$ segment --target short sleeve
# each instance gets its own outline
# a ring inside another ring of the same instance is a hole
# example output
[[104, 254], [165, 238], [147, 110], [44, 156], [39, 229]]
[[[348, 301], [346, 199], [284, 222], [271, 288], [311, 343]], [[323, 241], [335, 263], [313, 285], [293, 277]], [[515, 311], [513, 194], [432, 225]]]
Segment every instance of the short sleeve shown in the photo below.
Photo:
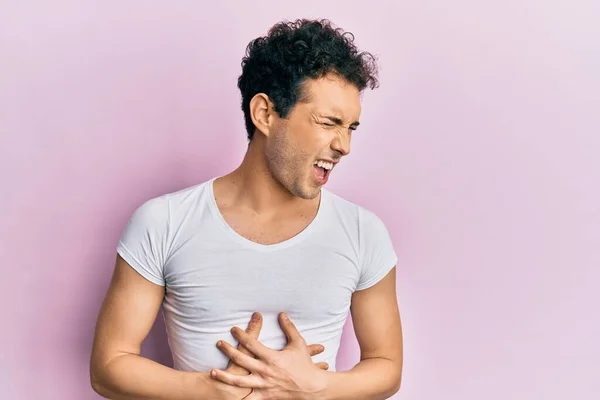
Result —
[[388, 274], [396, 264], [398, 260], [390, 236], [386, 227], [382, 221], [372, 212], [363, 208], [359, 208], [359, 227], [360, 265], [361, 271], [359, 281], [355, 290], [364, 290], [376, 284]]
[[166, 258], [168, 223], [169, 214], [166, 197], [162, 196], [147, 201], [136, 209], [129, 220], [118, 243], [117, 252], [129, 265], [150, 282], [161, 286], [165, 285], [163, 270]]

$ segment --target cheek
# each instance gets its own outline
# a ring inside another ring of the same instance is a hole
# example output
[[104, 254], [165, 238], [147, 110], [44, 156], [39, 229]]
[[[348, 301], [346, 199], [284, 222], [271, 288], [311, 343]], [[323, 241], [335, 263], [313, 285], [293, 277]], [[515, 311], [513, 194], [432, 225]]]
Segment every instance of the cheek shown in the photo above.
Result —
[[309, 159], [311, 160], [320, 154], [327, 151], [331, 142], [336, 134], [334, 129], [326, 129], [320, 125], [316, 124], [311, 121], [306, 122], [302, 121], [300, 122], [294, 121], [286, 126], [287, 131], [285, 140], [289, 150], [293, 150], [293, 154], [287, 156], [294, 159], [298, 162], [304, 163]]
[[270, 139], [267, 149], [267, 155], [271, 168], [282, 173], [289, 173], [292, 171], [299, 171], [301, 165], [305, 163], [308, 157], [308, 153], [304, 143], [299, 138], [296, 134], [291, 131], [281, 132]]
[[335, 133], [333, 130], [322, 129], [318, 127], [313, 127], [312, 129], [305, 131], [303, 135], [299, 138], [301, 146], [304, 152], [312, 156], [315, 156], [315, 154], [321, 153], [324, 149], [328, 147]]

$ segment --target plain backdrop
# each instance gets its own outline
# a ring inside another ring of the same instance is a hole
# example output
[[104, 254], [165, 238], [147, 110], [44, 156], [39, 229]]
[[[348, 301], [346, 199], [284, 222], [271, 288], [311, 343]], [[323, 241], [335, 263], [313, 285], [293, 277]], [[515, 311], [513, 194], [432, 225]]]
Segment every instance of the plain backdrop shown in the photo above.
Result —
[[[97, 400], [89, 385], [88, 366], [95, 320], [112, 272], [117, 241], [131, 212], [148, 198], [198, 183], [237, 167], [247, 145], [236, 82], [246, 44], [281, 19], [325, 17], [355, 34], [358, 46], [377, 55], [381, 66], [381, 88], [364, 93], [361, 129], [354, 135], [352, 154], [335, 172], [327, 188], [376, 212], [386, 222], [398, 252], [398, 296], [404, 323], [405, 361], [403, 388], [394, 399], [417, 400], [596, 399], [600, 391], [599, 298], [600, 262], [600, 2], [591, 0], [405, 1], [125, 1], [114, 2], [57, 0], [50, 2], [0, 1], [0, 247], [2, 323], [0, 331], [0, 393], [4, 399]], [[161, 318], [144, 346], [144, 354], [168, 364], [170, 357]], [[339, 369], [348, 369], [359, 360], [359, 351], [349, 318], [339, 357]]]

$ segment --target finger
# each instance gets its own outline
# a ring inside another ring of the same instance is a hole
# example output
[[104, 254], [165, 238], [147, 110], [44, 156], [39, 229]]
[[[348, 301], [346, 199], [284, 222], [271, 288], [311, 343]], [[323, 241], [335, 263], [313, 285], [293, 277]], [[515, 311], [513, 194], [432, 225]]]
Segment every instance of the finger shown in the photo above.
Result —
[[252, 390], [246, 397], [245, 397], [241, 400], [260, 400], [264, 399], [264, 396], [259, 392], [253, 389]]
[[245, 376], [235, 375], [219, 369], [212, 369], [211, 372], [211, 377], [224, 383], [234, 386], [245, 388], [264, 389], [270, 386], [264, 379], [257, 375], [247, 375]]
[[256, 339], [258, 339], [260, 332], [262, 328], [262, 324], [263, 322], [261, 313], [257, 312], [255, 312], [252, 316], [247, 328], [246, 331], [250, 336]]
[[311, 357], [312, 356], [317, 355], [321, 353], [325, 350], [324, 346], [316, 344], [312, 344], [312, 345], [307, 346], [308, 351]]
[[237, 327], [233, 327], [231, 332], [235, 339], [245, 347], [252, 354], [263, 360], [268, 359], [272, 356], [273, 351], [248, 334]]
[[289, 318], [286, 313], [279, 313], [279, 323], [286, 336], [288, 341], [288, 345], [293, 344], [305, 344], [304, 338], [301, 335], [294, 324]]
[[225, 341], [220, 340], [217, 344], [217, 346], [223, 353], [229, 357], [232, 362], [241, 367], [252, 373], [253, 372], [265, 375], [269, 375], [268, 367], [260, 360], [253, 358], [253, 357], [243, 353]]
[[263, 396], [257, 391], [253, 389], [252, 389], [250, 393], [241, 399], [244, 400], [259, 400], [263, 399]]
[[[263, 322], [261, 313], [256, 312], [252, 315], [252, 319], [250, 321], [246, 330], [246, 332], [250, 337], [254, 339], [258, 339], [262, 326]], [[248, 355], [252, 355], [253, 354], [240, 343], [238, 346], [239, 350]]]
[[314, 364], [321, 369], [326, 370], [328, 370], [329, 366], [328, 363], [324, 362], [321, 362]]
[[231, 373], [233, 373], [237, 375], [247, 375], [251, 372], [247, 370], [240, 366], [236, 364], [231, 360], [229, 360], [227, 367], [225, 370]]
[[[263, 322], [261, 313], [255, 312], [252, 316], [247, 328], [246, 331], [252, 338], [258, 339], [262, 326]], [[235, 364], [230, 360], [227, 366], [226, 370], [233, 373], [240, 374], [249, 374], [249, 371], [246, 370]], [[252, 353], [243, 346], [244, 345], [239, 344], [238, 349], [245, 354], [252, 356]]]
[[[250, 337], [254, 339], [258, 339], [258, 337], [262, 328], [262, 315], [256, 311], [252, 316], [252, 318], [248, 324], [248, 327], [246, 328], [246, 332]], [[238, 347], [242, 353], [247, 354], [251, 357], [252, 353], [240, 343]]]

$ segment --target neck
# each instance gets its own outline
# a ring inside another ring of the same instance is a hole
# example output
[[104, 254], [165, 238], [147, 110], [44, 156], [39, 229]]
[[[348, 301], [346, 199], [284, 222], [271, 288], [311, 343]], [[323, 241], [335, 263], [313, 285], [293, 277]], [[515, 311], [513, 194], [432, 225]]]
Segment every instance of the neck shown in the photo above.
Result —
[[250, 208], [258, 214], [272, 214], [301, 206], [310, 206], [310, 202], [318, 205], [319, 199], [307, 200], [297, 197], [290, 192], [274, 178], [268, 168], [260, 141], [260, 137], [255, 137], [249, 144], [248, 149], [240, 166], [229, 174], [223, 177], [224, 185], [228, 186], [227, 190], [230, 201]]

